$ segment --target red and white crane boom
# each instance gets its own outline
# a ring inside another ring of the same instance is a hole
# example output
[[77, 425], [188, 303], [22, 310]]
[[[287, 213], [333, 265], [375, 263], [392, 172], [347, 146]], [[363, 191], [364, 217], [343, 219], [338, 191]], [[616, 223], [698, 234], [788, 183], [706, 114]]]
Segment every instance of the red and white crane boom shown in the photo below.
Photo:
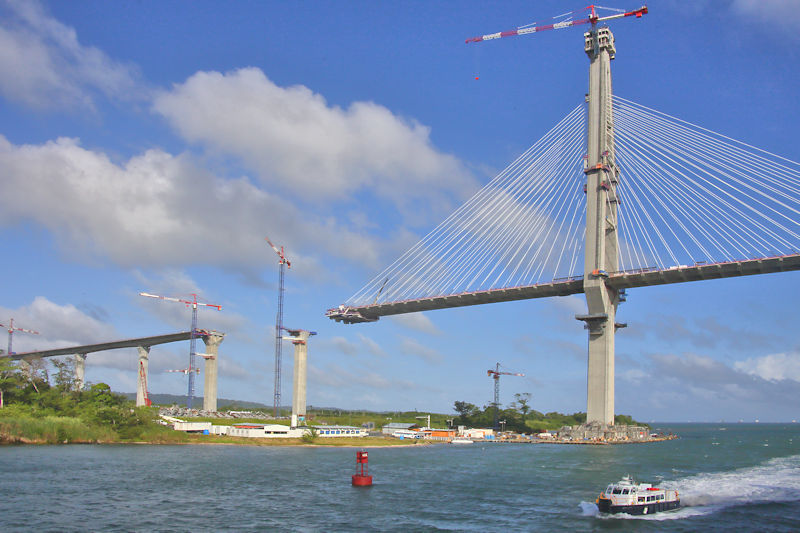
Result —
[[7, 355], [12, 355], [12, 344], [13, 334], [15, 331], [33, 334], [39, 334], [39, 332], [32, 330], [23, 328], [15, 327], [13, 318], [11, 318], [8, 325], [0, 323], [0, 327], [7, 329], [8, 334]]
[[478, 42], [513, 36], [530, 34], [548, 30], [560, 29], [575, 26], [586, 24], [590, 24], [594, 25], [598, 23], [620, 18], [632, 16], [639, 18], [648, 13], [648, 9], [646, 5], [634, 10], [626, 12], [622, 10], [615, 14], [601, 17], [597, 15], [596, 9], [611, 9], [595, 5], [591, 5], [581, 10], [569, 13], [562, 16], [588, 11], [588, 17], [579, 19], [567, 20], [551, 24], [541, 25], [531, 25], [523, 26], [513, 30], [499, 32], [471, 38], [466, 40], [465, 43]]

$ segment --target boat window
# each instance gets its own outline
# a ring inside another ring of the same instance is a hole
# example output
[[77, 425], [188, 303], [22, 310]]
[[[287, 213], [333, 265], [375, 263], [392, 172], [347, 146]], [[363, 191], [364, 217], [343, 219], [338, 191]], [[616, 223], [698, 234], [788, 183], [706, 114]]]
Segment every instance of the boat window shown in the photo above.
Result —
[[629, 494], [629, 489], [624, 489], [622, 492], [622, 494]]
[[618, 487], [614, 487], [612, 493], [615, 494], [621, 494], [621, 489]]
[[638, 502], [643, 502], [645, 501], [645, 497], [638, 497]]

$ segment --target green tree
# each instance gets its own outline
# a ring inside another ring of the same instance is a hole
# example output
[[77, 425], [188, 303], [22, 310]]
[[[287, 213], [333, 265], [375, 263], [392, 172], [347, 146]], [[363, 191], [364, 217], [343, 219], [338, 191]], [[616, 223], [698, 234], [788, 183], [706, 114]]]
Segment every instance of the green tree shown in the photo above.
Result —
[[514, 405], [515, 409], [519, 411], [522, 415], [524, 420], [531, 409], [530, 403], [531, 399], [531, 393], [516, 393]]
[[459, 401], [454, 402], [454, 410], [459, 414], [458, 423], [460, 425], [473, 425], [475, 417], [480, 414], [480, 409], [475, 405], [467, 402]]
[[51, 359], [51, 362], [54, 367], [56, 372], [53, 378], [55, 386], [59, 391], [66, 392], [70, 392], [76, 389], [77, 381], [75, 375], [75, 361], [71, 358], [67, 358], [65, 359]]

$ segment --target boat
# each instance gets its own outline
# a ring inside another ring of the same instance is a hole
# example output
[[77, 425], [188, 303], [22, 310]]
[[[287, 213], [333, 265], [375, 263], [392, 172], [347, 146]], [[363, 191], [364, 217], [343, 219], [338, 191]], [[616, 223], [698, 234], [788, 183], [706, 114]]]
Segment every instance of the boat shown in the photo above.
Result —
[[449, 442], [452, 444], [471, 444], [473, 443], [472, 439], [465, 437], [455, 437]]
[[626, 513], [632, 515], [644, 515], [677, 509], [680, 505], [678, 490], [671, 490], [655, 487], [648, 483], [637, 483], [629, 476], [624, 476], [620, 482], [609, 484], [605, 491], [600, 494], [596, 501], [599, 511], [603, 513]]

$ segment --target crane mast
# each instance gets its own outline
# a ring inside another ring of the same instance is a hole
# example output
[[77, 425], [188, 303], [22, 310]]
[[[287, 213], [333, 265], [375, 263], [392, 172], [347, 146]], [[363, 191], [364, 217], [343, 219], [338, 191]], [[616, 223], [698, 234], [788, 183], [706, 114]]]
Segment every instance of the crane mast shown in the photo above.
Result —
[[264, 238], [276, 253], [279, 259], [279, 287], [278, 308], [276, 317], [275, 334], [274, 388], [273, 409], [273, 417], [278, 418], [280, 413], [281, 395], [281, 378], [282, 356], [282, 342], [284, 295], [284, 289], [285, 267], [291, 268], [291, 262], [285, 257], [283, 245], [278, 249], [268, 238]]
[[526, 374], [501, 371], [500, 369], [501, 363], [497, 362], [495, 370], [489, 369], [486, 374], [494, 379], [494, 424], [493, 426], [496, 430], [499, 426], [500, 386], [500, 375], [506, 375], [524, 377]]

